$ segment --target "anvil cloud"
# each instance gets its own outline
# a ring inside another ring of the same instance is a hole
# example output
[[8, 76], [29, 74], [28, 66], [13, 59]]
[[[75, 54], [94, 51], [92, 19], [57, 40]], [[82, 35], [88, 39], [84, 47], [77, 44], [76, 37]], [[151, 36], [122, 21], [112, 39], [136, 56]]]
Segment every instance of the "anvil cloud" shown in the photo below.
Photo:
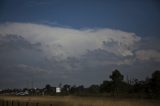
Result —
[[139, 42], [141, 38], [134, 33], [118, 30], [105, 28], [101, 29], [76, 29], [70, 28], [56, 27], [39, 24], [25, 23], [7, 23], [5, 24], [1, 24], [0, 27], [0, 34], [4, 36], [7, 35], [18, 35], [23, 37], [32, 43], [40, 43], [42, 44], [42, 48], [48, 56], [60, 56], [66, 58], [66, 57], [70, 57], [84, 55], [87, 51], [88, 50], [104, 49], [106, 51], [110, 53], [112, 53], [118, 56], [132, 56], [133, 54], [134, 46], [135, 46], [137, 42]]
[[[149, 48], [152, 46], [147, 46], [147, 42], [144, 42], [141, 37], [132, 32], [128, 32], [116, 29], [102, 28], [95, 28], [77, 29], [68, 27], [64, 27], [52, 26], [44, 24], [10, 22], [6, 23], [0, 24], [0, 58], [1, 62], [0, 64], [1, 76], [0, 74], [1, 79], [0, 84], [5, 87], [7, 82], [9, 88], [10, 86], [15, 87], [15, 86], [26, 87], [25, 82], [34, 78], [39, 82], [44, 81], [46, 85], [46, 83], [52, 83], [56, 84], [60, 82], [69, 83], [75, 84], [75, 83], [87, 85], [96, 82], [100, 82], [106, 78], [105, 73], [109, 74], [113, 69], [117, 68], [121, 70], [125, 74], [135, 76], [141, 75], [142, 73], [146, 73], [146, 75], [150, 75], [154, 69], [158, 69], [160, 67], [158, 66], [160, 59], [160, 54], [159, 50], [154, 48]], [[98, 76], [97, 80], [94, 78]], [[92, 80], [87, 80], [90, 78]]]

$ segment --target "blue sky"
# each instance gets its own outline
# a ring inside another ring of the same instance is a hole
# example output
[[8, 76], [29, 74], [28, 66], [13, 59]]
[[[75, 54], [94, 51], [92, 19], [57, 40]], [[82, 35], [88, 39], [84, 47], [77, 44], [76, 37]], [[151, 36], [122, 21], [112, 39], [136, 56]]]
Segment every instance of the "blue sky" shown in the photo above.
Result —
[[82, 28], [86, 27], [93, 28], [101, 28], [105, 27], [124, 30], [138, 33], [141, 36], [158, 36], [160, 32], [159, 27], [160, 29], [160, 2], [157, 0], [122, 0], [119, 1], [115, 0], [66, 0], [68, 1], [62, 0], [13, 0], [15, 1], [9, 0], [1, 0], [1, 13], [0, 22], [25, 22], [44, 23], [57, 25], [67, 26], [75, 28]]
[[30, 87], [31, 78], [35, 80], [35, 86], [40, 87], [47, 83], [49, 83], [56, 87], [60, 82], [78, 85], [83, 84], [87, 86], [94, 83], [100, 83], [104, 80], [109, 79], [108, 77], [114, 69], [118, 69], [126, 76], [133, 78], [144, 79], [154, 71], [160, 69], [160, 50], [159, 45], [160, 35], [160, 2], [157, 0], [13, 0], [1, 0], [0, 3], [0, 71], [0, 88], [15, 87]]

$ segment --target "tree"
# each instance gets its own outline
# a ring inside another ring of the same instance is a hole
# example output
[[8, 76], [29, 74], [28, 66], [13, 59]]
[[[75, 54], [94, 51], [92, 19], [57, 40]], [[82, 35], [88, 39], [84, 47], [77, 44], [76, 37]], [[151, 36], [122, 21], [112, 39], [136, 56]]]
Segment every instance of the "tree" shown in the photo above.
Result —
[[54, 95], [56, 91], [56, 88], [51, 86], [52, 85], [48, 84], [45, 86], [45, 94], [48, 95]]
[[51, 89], [51, 85], [49, 84], [48, 84], [45, 86], [46, 90], [50, 90]]
[[151, 87], [152, 93], [155, 95], [153, 96], [160, 97], [159, 94], [160, 96], [160, 71], [158, 70], [157, 70], [152, 74], [151, 83]]
[[124, 77], [117, 69], [113, 71], [112, 74], [111, 76], [110, 74], [110, 77], [112, 80], [113, 94], [115, 97], [115, 93], [118, 97], [118, 94], [123, 83], [123, 79]]
[[89, 92], [89, 93], [96, 94], [100, 93], [99, 92], [99, 86], [97, 85], [92, 85], [88, 88]]
[[123, 76], [117, 69], [113, 71], [112, 74], [111, 76], [110, 74], [110, 78], [111, 78], [113, 82], [119, 82], [123, 81], [124, 76]]
[[76, 90], [78, 95], [82, 95], [84, 92], [84, 87], [85, 86], [81, 85], [77, 87]]
[[71, 89], [71, 86], [67, 84], [65, 84], [62, 89], [62, 91], [63, 93], [68, 95]]
[[76, 92], [76, 88], [77, 88], [75, 84], [74, 87], [73, 85], [70, 89], [70, 93], [72, 94], [75, 94]]
[[103, 81], [103, 82], [100, 86], [100, 92], [103, 93], [110, 93], [112, 90], [111, 85], [112, 87], [112, 82], [110, 81]]

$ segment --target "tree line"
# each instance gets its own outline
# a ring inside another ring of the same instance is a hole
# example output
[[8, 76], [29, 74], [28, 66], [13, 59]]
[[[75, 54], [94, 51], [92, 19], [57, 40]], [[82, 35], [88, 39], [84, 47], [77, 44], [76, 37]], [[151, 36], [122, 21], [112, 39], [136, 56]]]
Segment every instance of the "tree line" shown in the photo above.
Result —
[[65, 95], [92, 96], [97, 96], [116, 97], [131, 97], [140, 98], [159, 98], [160, 100], [160, 71], [158, 70], [154, 71], [151, 76], [150, 78], [146, 78], [145, 80], [131, 79], [133, 80], [126, 79], [128, 80], [124, 80], [124, 76], [119, 70], [115, 69], [111, 74], [110, 77], [109, 75], [110, 80], [105, 80], [100, 84], [94, 84], [88, 87], [84, 87], [83, 85], [77, 86], [76, 85], [72, 86], [68, 84], [63, 84], [65, 85], [61, 86], [60, 85], [61, 91], [60, 93], [56, 93], [56, 87], [54, 87], [49, 84], [47, 84], [44, 88], [40, 89], [41, 88], [33, 89], [35, 88], [28, 89], [30, 88], [18, 89], [6, 89], [1, 91], [0, 94], [5, 94], [14, 95], [18, 93], [19, 92], [23, 92], [22, 94], [27, 91], [29, 96], [30, 95]]
[[[100, 84], [98, 85], [94, 84], [88, 87], [87, 88], [82, 85], [78, 86], [72, 86], [68, 84], [62, 85], [64, 86], [60, 89], [62, 90], [61, 95], [71, 95], [88, 96], [103, 96], [120, 97], [127, 97], [152, 98], [160, 98], [160, 71], [158, 70], [154, 71], [151, 76], [151, 78], [146, 78], [145, 80], [131, 79], [133, 80], [126, 79], [128, 80], [124, 81], [124, 75], [120, 73], [120, 71], [116, 69], [117, 70], [114, 70], [110, 76], [109, 75], [110, 80], [105, 80]], [[50, 92], [53, 92], [50, 85], [46, 85], [46, 86], [48, 93], [46, 94], [53, 94]]]

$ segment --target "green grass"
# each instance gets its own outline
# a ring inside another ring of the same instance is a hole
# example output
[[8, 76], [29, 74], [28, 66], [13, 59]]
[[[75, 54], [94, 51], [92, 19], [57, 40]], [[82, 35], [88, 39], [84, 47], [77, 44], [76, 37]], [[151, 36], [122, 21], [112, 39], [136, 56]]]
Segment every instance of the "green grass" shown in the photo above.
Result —
[[[18, 101], [20, 105], [21, 106], [26, 106], [27, 101], [30, 104], [27, 106], [36, 106], [36, 103], [38, 103], [38, 106], [50, 106], [51, 103], [52, 105], [53, 106], [160, 106], [160, 101], [156, 100], [142, 99], [127, 99], [113, 98], [95, 97], [83, 97], [65, 96], [0, 96], [0, 99], [3, 100], [8, 101], [8, 106], [11, 106], [11, 101], [15, 102], [13, 106], [17, 106]], [[0, 104], [1, 106], [2, 104], [2, 103]]]

